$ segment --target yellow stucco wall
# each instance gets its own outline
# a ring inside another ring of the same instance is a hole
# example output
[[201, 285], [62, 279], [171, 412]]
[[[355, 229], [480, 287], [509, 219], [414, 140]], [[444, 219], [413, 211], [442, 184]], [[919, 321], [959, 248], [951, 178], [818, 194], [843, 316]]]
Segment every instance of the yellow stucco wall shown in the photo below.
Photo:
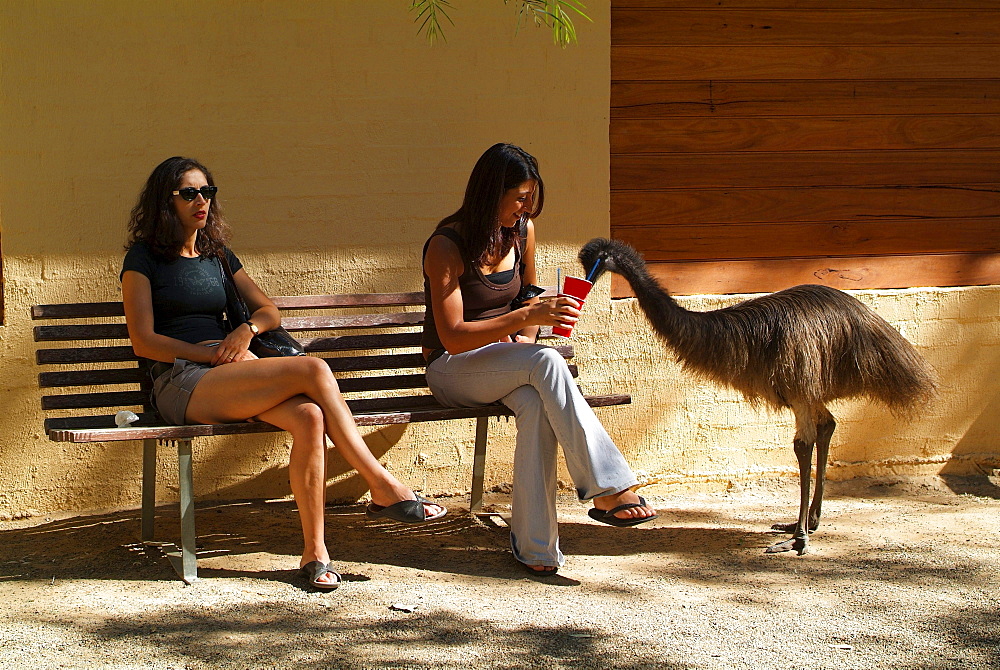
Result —
[[[593, 23], [578, 22], [581, 44], [562, 51], [552, 45], [548, 31], [527, 28], [514, 38], [512, 9], [499, 0], [456, 0], [447, 42], [431, 48], [418, 36], [405, 2], [326, 0], [176, 2], [0, 0], [0, 222], [6, 319], [0, 330], [0, 519], [30, 513], [137, 505], [141, 449], [130, 443], [75, 445], [50, 443], [43, 434], [29, 312], [33, 303], [117, 299], [125, 220], [151, 167], [169, 155], [194, 155], [212, 168], [234, 233], [233, 247], [265, 290], [274, 295], [420, 289], [419, 251], [434, 222], [457, 207], [471, 165], [495, 141], [515, 141], [539, 157], [548, 189], [545, 212], [538, 222], [543, 284], [554, 282], [556, 264], [570, 272], [575, 251], [585, 240], [608, 232], [609, 3], [587, 3]], [[766, 474], [793, 473], [789, 418], [751, 411], [733, 395], [685, 378], [650, 334], [633, 301], [609, 301], [606, 283], [597, 289], [576, 336], [585, 389], [632, 392], [634, 405], [602, 411], [610, 431], [643, 476], [662, 487], [717, 486]], [[916, 341], [943, 375], [943, 395], [923, 419], [899, 423], [856, 403], [837, 408], [842, 427], [835, 437], [831, 477], [975, 470], [997, 464], [998, 400], [993, 381], [1000, 369], [1000, 287], [861, 293], [861, 297]], [[404, 480], [433, 494], [468, 490], [473, 423], [452, 422], [366, 431], [369, 446]], [[287, 496], [284, 435], [200, 440], [196, 445], [196, 494], [220, 498]], [[513, 424], [495, 423], [487, 475], [491, 483], [509, 482]], [[331, 500], [357, 499], [365, 487], [336, 459], [331, 465]], [[160, 461], [161, 500], [174, 497], [173, 458], [168, 454]], [[685, 298], [697, 310], [727, 304], [732, 298]]]

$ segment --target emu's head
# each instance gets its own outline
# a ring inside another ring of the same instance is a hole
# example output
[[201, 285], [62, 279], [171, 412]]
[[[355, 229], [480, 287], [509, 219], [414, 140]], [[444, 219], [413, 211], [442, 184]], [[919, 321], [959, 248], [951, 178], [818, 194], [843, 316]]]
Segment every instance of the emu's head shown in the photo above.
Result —
[[631, 246], [619, 241], [602, 238], [595, 238], [588, 242], [580, 251], [578, 257], [586, 274], [594, 273], [590, 280], [595, 282], [605, 271], [609, 271], [627, 276], [643, 270], [644, 262], [640, 254]]

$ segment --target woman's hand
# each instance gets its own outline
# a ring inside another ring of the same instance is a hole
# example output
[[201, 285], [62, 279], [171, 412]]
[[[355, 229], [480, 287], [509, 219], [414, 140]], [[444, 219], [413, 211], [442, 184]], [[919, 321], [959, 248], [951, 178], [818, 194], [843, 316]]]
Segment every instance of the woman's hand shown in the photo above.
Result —
[[257, 359], [256, 355], [249, 351], [249, 345], [254, 335], [248, 325], [244, 323], [239, 326], [228, 334], [225, 339], [220, 342], [210, 363], [213, 367], [234, 362]]
[[580, 316], [581, 303], [572, 297], [561, 296], [553, 299], [542, 300], [535, 304], [522, 309], [530, 310], [527, 322], [531, 325], [546, 326], [554, 326], [562, 324], [569, 325], [575, 324]]

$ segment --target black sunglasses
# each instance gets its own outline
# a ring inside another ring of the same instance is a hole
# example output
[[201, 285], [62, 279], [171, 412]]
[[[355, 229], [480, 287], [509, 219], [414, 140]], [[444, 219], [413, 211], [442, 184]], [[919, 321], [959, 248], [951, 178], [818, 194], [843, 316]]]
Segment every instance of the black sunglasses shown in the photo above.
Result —
[[206, 185], [198, 189], [192, 187], [188, 187], [172, 191], [173, 196], [180, 195], [181, 198], [186, 201], [191, 201], [195, 200], [199, 192], [205, 200], [210, 200], [215, 196], [219, 187]]

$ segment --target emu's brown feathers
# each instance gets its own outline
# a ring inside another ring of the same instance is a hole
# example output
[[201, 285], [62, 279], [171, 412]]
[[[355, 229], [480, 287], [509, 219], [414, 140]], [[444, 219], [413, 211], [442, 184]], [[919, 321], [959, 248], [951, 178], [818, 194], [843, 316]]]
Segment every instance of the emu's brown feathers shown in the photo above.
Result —
[[[594, 281], [606, 270], [620, 274], [628, 281], [651, 325], [686, 369], [709, 380], [739, 390], [752, 403], [792, 409], [797, 419], [796, 452], [804, 478], [804, 499], [808, 500], [808, 471], [814, 442], [818, 448], [817, 488], [808, 524], [813, 530], [818, 522], [829, 439], [835, 424], [825, 405], [839, 398], [867, 398], [883, 404], [896, 414], [908, 414], [931, 398], [936, 388], [934, 372], [909, 342], [879, 316], [848, 294], [819, 284], [797, 286], [714, 311], [694, 312], [682, 308], [649, 274], [642, 258], [632, 247], [617, 241], [596, 238], [584, 246], [578, 257], [588, 272], [599, 262]], [[804, 505], [795, 532], [797, 542], [775, 552], [795, 548], [802, 554], [806, 546]], [[800, 454], [808, 444], [808, 459], [804, 467]]]

